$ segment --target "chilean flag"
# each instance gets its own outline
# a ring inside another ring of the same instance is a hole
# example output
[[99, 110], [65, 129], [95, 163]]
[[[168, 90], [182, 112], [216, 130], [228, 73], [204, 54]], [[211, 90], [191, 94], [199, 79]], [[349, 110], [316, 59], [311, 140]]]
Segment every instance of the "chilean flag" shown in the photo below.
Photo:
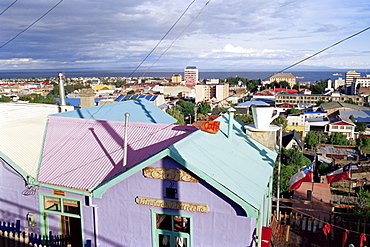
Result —
[[350, 178], [350, 170], [351, 164], [349, 164], [345, 166], [330, 173], [326, 175], [327, 179], [327, 182], [330, 183], [336, 182], [338, 181], [345, 180]]
[[313, 167], [314, 161], [301, 171], [293, 175], [290, 179], [290, 181], [289, 181], [291, 186], [290, 186], [289, 190], [296, 190], [301, 186], [302, 182], [312, 182], [312, 180], [313, 174], [312, 176], [313, 171]]

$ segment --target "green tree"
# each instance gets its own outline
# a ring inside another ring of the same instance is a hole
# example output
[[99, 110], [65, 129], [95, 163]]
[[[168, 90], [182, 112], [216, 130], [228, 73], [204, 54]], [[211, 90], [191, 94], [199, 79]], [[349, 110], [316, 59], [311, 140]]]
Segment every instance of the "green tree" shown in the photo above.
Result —
[[312, 91], [312, 94], [322, 94], [324, 92], [327, 85], [327, 80], [325, 81], [320, 80], [320, 81], [315, 84], [310, 85], [309, 89]]
[[189, 116], [193, 116], [194, 114], [194, 108], [195, 104], [192, 102], [183, 100], [179, 100], [176, 104], [176, 105], [182, 114], [182, 115], [186, 117]]
[[8, 102], [12, 101], [12, 98], [7, 96], [2, 95], [0, 98], [0, 102]]
[[356, 123], [355, 131], [358, 132], [363, 132], [365, 131], [367, 126], [366, 123], [362, 122], [356, 122], [355, 125]]
[[300, 110], [293, 107], [294, 108], [288, 109], [284, 112], [287, 114], [298, 114], [302, 112]]
[[24, 101], [30, 101], [32, 98], [31, 97], [26, 95], [21, 95], [23, 96], [19, 96], [19, 100]]
[[[289, 181], [292, 176], [293, 175], [298, 172], [298, 168], [295, 166], [290, 166], [283, 164], [281, 164], [280, 177], [280, 193], [288, 192], [290, 185]], [[277, 191], [277, 189], [278, 165], [276, 161], [273, 172], [273, 194], [276, 195]]]
[[247, 125], [249, 124], [253, 124], [254, 123], [253, 116], [249, 114], [236, 114], [235, 117], [237, 120]]
[[321, 99], [316, 102], [316, 106], [320, 106], [321, 104], [326, 103], [324, 100]]
[[314, 131], [309, 131], [306, 135], [305, 140], [306, 146], [309, 148], [313, 148], [318, 142], [319, 144], [320, 138], [320, 133]]
[[[370, 207], [370, 192], [362, 186], [361, 186], [357, 193], [356, 192], [358, 199], [358, 203], [360, 207]], [[357, 209], [359, 210], [355, 210], [355, 213], [363, 215], [370, 215], [370, 210], [365, 210]]]
[[198, 109], [198, 113], [201, 114], [206, 115], [211, 112], [211, 108], [210, 105], [203, 101], [203, 103], [202, 101]]
[[348, 145], [349, 143], [346, 136], [343, 134], [339, 132], [335, 132], [337, 133], [333, 133], [328, 136], [327, 141], [328, 144], [343, 145]]
[[183, 125], [185, 124], [184, 118], [184, 115], [182, 115], [179, 109], [175, 107], [173, 107], [169, 109], [168, 108], [167, 113], [170, 115], [176, 119], [177, 119], [177, 122], [174, 124]]
[[289, 165], [296, 166], [298, 169], [306, 166], [310, 164], [312, 162], [306, 157], [305, 157], [301, 151], [295, 148], [288, 149], [284, 149], [283, 147], [282, 154], [282, 161], [284, 164]]
[[363, 147], [370, 147], [370, 137], [360, 137], [356, 139], [356, 145]]
[[279, 117], [275, 118], [272, 122], [273, 125], [282, 126], [282, 131], [285, 132], [286, 132], [286, 127], [287, 129], [288, 122], [285, 116], [281, 115]]
[[358, 103], [353, 101], [352, 99], [347, 99], [349, 100], [345, 100], [344, 103], [355, 104], [353, 105], [358, 105]]

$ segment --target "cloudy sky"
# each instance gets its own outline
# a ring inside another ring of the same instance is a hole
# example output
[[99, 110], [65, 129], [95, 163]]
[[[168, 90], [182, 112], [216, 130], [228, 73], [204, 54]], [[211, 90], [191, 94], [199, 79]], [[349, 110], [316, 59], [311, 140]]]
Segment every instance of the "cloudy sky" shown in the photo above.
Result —
[[[139, 70], [166, 70], [181, 69], [190, 65], [203, 69], [242, 71], [260, 70], [272, 68], [280, 70], [370, 26], [370, 1], [366, 0], [349, 1], [343, 0], [210, 0], [206, 6], [207, 0], [124, 0], [65, 0], [43, 18], [13, 40], [12, 39], [44, 14], [61, 0], [40, 0], [34, 1], [18, 0], [0, 16], [0, 70], [55, 69], [81, 68], [98, 69], [135, 69], [158, 43], [189, 5], [192, 5], [166, 37], [140, 67]], [[370, 69], [370, 29], [302, 63], [305, 66], [322, 66], [347, 69]], [[1, 0], [0, 5], [0, 13], [15, 1], [13, 0]]]

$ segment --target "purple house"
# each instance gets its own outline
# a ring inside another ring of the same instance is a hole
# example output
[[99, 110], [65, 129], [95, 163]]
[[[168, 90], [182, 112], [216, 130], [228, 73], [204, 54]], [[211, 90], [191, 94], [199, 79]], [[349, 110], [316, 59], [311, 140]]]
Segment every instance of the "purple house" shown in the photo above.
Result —
[[[80, 118], [61, 114], [49, 116], [40, 163], [36, 178], [22, 178], [10, 164], [3, 159], [0, 169], [2, 179], [12, 182], [13, 193], [10, 191], [6, 194], [13, 203], [7, 204], [6, 211], [18, 210], [6, 220], [20, 219], [22, 226], [29, 226], [33, 232], [47, 235], [48, 233], [69, 235], [71, 246], [254, 246], [260, 242], [262, 226], [268, 226], [271, 203], [272, 169], [277, 152], [272, 151], [246, 135], [243, 131], [243, 124], [233, 120], [233, 114], [217, 118], [220, 123], [220, 130], [215, 134], [206, 133], [191, 126], [180, 126], [167, 123], [139, 122], [128, 121], [127, 125], [122, 121], [116, 121]], [[2, 196], [4, 189], [11, 186], [0, 187]], [[25, 180], [28, 186], [24, 188]]]

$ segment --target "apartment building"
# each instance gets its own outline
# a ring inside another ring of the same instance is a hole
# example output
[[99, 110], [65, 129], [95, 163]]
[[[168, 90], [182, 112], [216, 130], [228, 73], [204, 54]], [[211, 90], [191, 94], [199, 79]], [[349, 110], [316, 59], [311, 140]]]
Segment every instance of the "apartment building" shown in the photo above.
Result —
[[187, 66], [185, 70], [184, 71], [184, 79], [185, 85], [196, 85], [198, 83], [199, 77], [198, 69], [194, 66]]
[[314, 105], [320, 100], [327, 102], [332, 101], [339, 102], [343, 102], [347, 100], [351, 100], [361, 106], [364, 105], [365, 101], [364, 97], [359, 96], [355, 95], [341, 95], [337, 94], [333, 95], [315, 95], [293, 94], [276, 94], [275, 97], [276, 104], [290, 103], [292, 104], [305, 103], [309, 104]]
[[[197, 84], [195, 87], [195, 94], [196, 94], [195, 98], [195, 102], [207, 101], [213, 99], [218, 100], [216, 101], [221, 101], [225, 99], [229, 96], [229, 84], [227, 83], [218, 83], [216, 84], [208, 82], [209, 83], [205, 83]], [[224, 101], [220, 103], [227, 103], [227, 101]]]

